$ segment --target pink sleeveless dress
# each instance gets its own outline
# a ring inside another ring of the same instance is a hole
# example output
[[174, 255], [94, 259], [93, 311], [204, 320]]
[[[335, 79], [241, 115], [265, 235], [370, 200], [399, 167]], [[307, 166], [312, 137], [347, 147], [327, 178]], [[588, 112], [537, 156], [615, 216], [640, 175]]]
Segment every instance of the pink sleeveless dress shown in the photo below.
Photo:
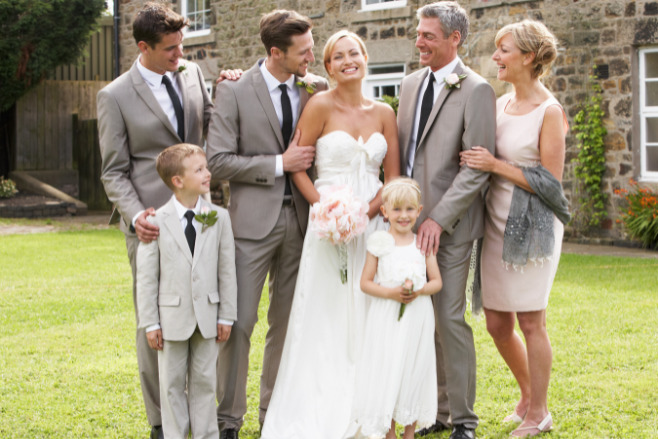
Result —
[[[552, 259], [536, 265], [531, 261], [521, 270], [514, 270], [511, 266], [506, 267], [502, 260], [503, 241], [504, 231], [510, 208], [514, 186], [510, 181], [500, 176], [492, 174], [486, 204], [485, 228], [481, 264], [482, 293], [483, 307], [493, 310], [513, 312], [536, 311], [545, 309], [548, 303], [548, 299], [559, 261], [564, 228], [562, 223], [554, 216], [554, 225], [555, 245]], [[550, 97], [539, 106], [525, 115], [510, 115], [504, 112], [514, 93], [510, 93], [500, 97], [497, 101], [496, 157], [519, 167], [535, 166], [540, 164], [539, 137], [546, 109], [553, 105], [561, 106], [554, 97]]]

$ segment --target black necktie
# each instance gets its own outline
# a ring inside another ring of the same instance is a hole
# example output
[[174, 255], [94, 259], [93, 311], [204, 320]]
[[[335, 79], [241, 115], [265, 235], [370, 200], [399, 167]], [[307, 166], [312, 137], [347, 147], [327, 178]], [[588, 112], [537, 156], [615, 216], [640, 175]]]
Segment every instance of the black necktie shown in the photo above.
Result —
[[[287, 148], [292, 132], [293, 119], [292, 112], [291, 103], [287, 92], [287, 88], [286, 84], [280, 84], [279, 87], [281, 91], [282, 118], [283, 120], [281, 130], [282, 128], [282, 135], [284, 144], [284, 148]], [[286, 177], [285, 194], [290, 196], [291, 192], [290, 185], [287, 175]]]
[[181, 140], [184, 141], [184, 116], [182, 107], [178, 96], [170, 80], [167, 75], [163, 75], [162, 82], [165, 86], [168, 94], [172, 102], [174, 108], [178, 126], [177, 132]]
[[430, 72], [428, 84], [422, 100], [419, 121], [418, 129], [416, 137], [416, 149], [418, 146], [419, 142], [421, 138], [434, 103], [434, 92], [433, 87], [434, 77], [432, 72]]
[[292, 132], [292, 128], [293, 120], [291, 104], [287, 91], [287, 87], [286, 84], [280, 84], [279, 87], [281, 91], [282, 120], [282, 134], [284, 143], [284, 147], [287, 148]]
[[196, 231], [192, 222], [195, 215], [194, 211], [188, 210], [184, 215], [187, 220], [187, 224], [184, 231], [187, 241], [191, 251], [192, 255], [194, 255], [195, 242], [196, 236]]

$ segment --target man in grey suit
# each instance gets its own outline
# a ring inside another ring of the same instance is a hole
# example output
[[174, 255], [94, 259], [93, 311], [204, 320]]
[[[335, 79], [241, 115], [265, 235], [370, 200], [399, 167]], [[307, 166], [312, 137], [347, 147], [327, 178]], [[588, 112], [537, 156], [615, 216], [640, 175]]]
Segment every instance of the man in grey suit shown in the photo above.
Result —
[[268, 56], [260, 60], [237, 81], [223, 81], [217, 87], [216, 98], [221, 104], [212, 115], [208, 138], [209, 165], [215, 178], [228, 180], [230, 185], [229, 211], [235, 238], [238, 293], [238, 317], [228, 341], [220, 347], [217, 387], [219, 405], [217, 415], [222, 438], [237, 438], [246, 412], [246, 388], [251, 334], [257, 320], [258, 305], [265, 280], [269, 270], [269, 297], [268, 324], [260, 388], [259, 422], [263, 423], [280, 362], [295, 285], [302, 245], [308, 217], [308, 204], [288, 179], [289, 173], [307, 170], [311, 165], [314, 155], [314, 147], [301, 147], [297, 145], [298, 134], [290, 143], [301, 111], [313, 91], [327, 89], [327, 80], [307, 73], [308, 64], [314, 60], [310, 19], [292, 11], [277, 10], [263, 16], [260, 23], [260, 34]]
[[[133, 277], [133, 300], [135, 300], [135, 266], [138, 241], [149, 242], [157, 237], [159, 229], [146, 220], [147, 216], [155, 214], [155, 210], [168, 201], [173, 193], [158, 176], [155, 166], [156, 157], [165, 148], [183, 141], [202, 146], [213, 105], [205, 87], [204, 77], [196, 64], [181, 61], [183, 30], [188, 20], [160, 4], [148, 3], [137, 15], [133, 23], [133, 35], [140, 51], [140, 56], [129, 70], [99, 92], [97, 99], [100, 145], [102, 157], [102, 180], [108, 197], [121, 217], [120, 226], [124, 233]], [[142, 328], [136, 333], [137, 355], [141, 386], [152, 437], [162, 437], [158, 377], [157, 354], [148, 345]], [[140, 320], [135, 306], [136, 320]]]
[[483, 235], [483, 191], [489, 175], [466, 167], [460, 168], [459, 152], [479, 144], [493, 152], [495, 143], [495, 95], [492, 88], [481, 76], [464, 66], [456, 53], [468, 34], [468, 14], [456, 2], [446, 1], [427, 5], [418, 10], [417, 47], [420, 52], [420, 64], [427, 67], [405, 77], [401, 85], [398, 118], [402, 171], [417, 180], [421, 185], [424, 209], [418, 220], [418, 240], [422, 253], [436, 253], [444, 284], [442, 291], [433, 297], [436, 322], [435, 342], [436, 346], [439, 405], [436, 424], [419, 432], [424, 435], [453, 427], [450, 439], [473, 439], [478, 420], [473, 408], [475, 397], [475, 353], [472, 331], [464, 318], [466, 304], [465, 291], [473, 241]]

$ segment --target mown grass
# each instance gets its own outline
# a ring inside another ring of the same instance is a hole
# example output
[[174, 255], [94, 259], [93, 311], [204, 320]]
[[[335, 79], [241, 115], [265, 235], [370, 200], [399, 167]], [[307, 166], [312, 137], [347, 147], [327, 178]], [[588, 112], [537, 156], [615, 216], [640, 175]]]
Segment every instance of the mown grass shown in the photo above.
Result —
[[[0, 236], [0, 438], [147, 438], [149, 430], [143, 408], [134, 352], [134, 322], [130, 274], [122, 233], [112, 230]], [[555, 357], [548, 401], [556, 424], [551, 438], [658, 438], [658, 291], [658, 260], [593, 256], [563, 255], [548, 309], [548, 324]], [[512, 408], [518, 395], [513, 380], [486, 332], [484, 319], [475, 320], [470, 318], [475, 335], [478, 358], [478, 390], [476, 410], [481, 419], [477, 438], [505, 438], [514, 427], [499, 422]], [[249, 385], [249, 409], [241, 438], [258, 438], [257, 404], [267, 302], [265, 294], [253, 343]], [[448, 438], [447, 432], [434, 438]]]

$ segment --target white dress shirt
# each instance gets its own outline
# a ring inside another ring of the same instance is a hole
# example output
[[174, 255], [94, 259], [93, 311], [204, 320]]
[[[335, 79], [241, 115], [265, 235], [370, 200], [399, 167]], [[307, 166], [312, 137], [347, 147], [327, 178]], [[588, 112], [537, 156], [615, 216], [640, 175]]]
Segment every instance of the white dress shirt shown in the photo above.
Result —
[[[415, 114], [413, 130], [409, 145], [412, 149], [409, 153], [407, 167], [407, 175], [412, 175], [413, 165], [415, 158], [417, 139], [423, 133], [417, 133], [420, 116], [423, 97], [429, 82], [429, 74], [431, 70], [427, 67], [427, 72], [419, 93]], [[455, 57], [455, 59], [442, 68], [434, 72], [433, 73], [435, 80], [433, 91], [433, 102], [435, 102], [442, 88], [445, 87], [445, 79], [449, 74], [453, 72], [459, 61], [459, 57]]]
[[[293, 120], [293, 127], [296, 127], [296, 123], [298, 118], [298, 111], [300, 100], [299, 88], [295, 84], [295, 76], [291, 74], [290, 78], [283, 83], [280, 83], [267, 69], [265, 60], [260, 65], [260, 69], [266, 84], [279, 121], [280, 128], [283, 123], [283, 118], [281, 102], [281, 91], [278, 86], [285, 83], [287, 90], [291, 105]], [[276, 155], [276, 161], [275, 178], [284, 175], [282, 154]], [[294, 130], [292, 135], [294, 138]]]

